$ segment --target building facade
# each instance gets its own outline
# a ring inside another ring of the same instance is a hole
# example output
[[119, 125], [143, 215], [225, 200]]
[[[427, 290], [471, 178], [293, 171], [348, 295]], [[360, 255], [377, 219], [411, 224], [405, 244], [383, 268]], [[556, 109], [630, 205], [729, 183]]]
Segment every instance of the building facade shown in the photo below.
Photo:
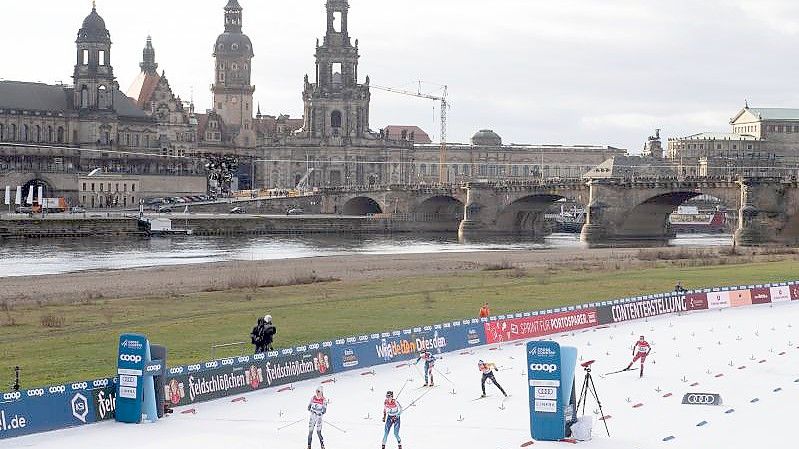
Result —
[[698, 176], [743, 174], [747, 175], [778, 176], [798, 171], [799, 165], [799, 109], [771, 108], [751, 108], [747, 105], [730, 120], [731, 132], [724, 133], [712, 132], [705, 132], [682, 137], [669, 139], [666, 157], [680, 166], [681, 171], [688, 175]]
[[[284, 114], [264, 115], [255, 100], [252, 76], [253, 43], [244, 32], [244, 9], [238, 0], [227, 0], [222, 12], [223, 28], [210, 53], [214, 65], [213, 104], [202, 113], [172, 90], [166, 73], [157, 60], [153, 38], [146, 38], [138, 75], [126, 93], [121, 92], [115, 77], [110, 32], [94, 6], [77, 34], [73, 85], [56, 85], [0, 80], [0, 185], [44, 185], [50, 195], [68, 196], [76, 203], [110, 204], [97, 193], [83, 189], [83, 176], [99, 167], [107, 176], [125, 176], [122, 186], [137, 186], [139, 195], [120, 195], [122, 204], [151, 196], [177, 196], [206, 190], [204, 163], [209, 155], [233, 154], [240, 160], [236, 184], [241, 188], [293, 188], [304, 177], [311, 187], [438, 183], [439, 147], [417, 126], [385, 126], [373, 132], [370, 121], [370, 78], [359, 73], [359, 41], [350, 37], [349, 0], [326, 0], [325, 8], [326, 26], [324, 36], [315, 46], [315, 73], [304, 77], [301, 94], [304, 116], [296, 119]], [[463, 182], [473, 179], [576, 177], [610, 156], [626, 154], [626, 150], [599, 146], [505, 145], [495, 132], [482, 129], [468, 144], [448, 144], [447, 173], [449, 182]]]

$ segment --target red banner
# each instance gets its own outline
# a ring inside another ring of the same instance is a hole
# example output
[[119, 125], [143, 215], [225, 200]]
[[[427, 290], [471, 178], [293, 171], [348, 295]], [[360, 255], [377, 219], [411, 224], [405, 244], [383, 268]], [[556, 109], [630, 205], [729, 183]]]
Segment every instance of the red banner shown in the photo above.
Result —
[[537, 316], [499, 320], [485, 323], [486, 340], [488, 344], [537, 337], [591, 327], [598, 324], [596, 309], [592, 308]]
[[751, 298], [752, 304], [763, 304], [771, 302], [771, 296], [769, 288], [752, 288], [751, 291]]
[[686, 295], [685, 302], [688, 310], [703, 310], [708, 309], [708, 301], [706, 293], [695, 293]]
[[799, 284], [795, 284], [795, 285], [790, 286], [790, 291], [792, 300], [799, 300]]

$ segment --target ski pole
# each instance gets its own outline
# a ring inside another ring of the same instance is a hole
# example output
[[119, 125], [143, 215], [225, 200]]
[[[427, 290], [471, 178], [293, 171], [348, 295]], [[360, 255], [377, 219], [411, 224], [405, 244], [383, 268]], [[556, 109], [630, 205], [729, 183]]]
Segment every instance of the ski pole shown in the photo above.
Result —
[[305, 418], [301, 418], [301, 419], [277, 428], [278, 432], [279, 431], [283, 429], [297, 424], [305, 420]]
[[407, 407], [403, 408], [400, 412], [400, 414], [404, 413], [407, 409], [411, 407], [420, 400], [426, 395], [432, 391], [434, 390], [432, 389], [428, 389], [427, 391], [422, 394], [410, 403]]
[[454, 386], [458, 386], [457, 385], [444, 375], [441, 371], [434, 367], [434, 370], [442, 377], [447, 381]]
[[347, 431], [332, 423], [330, 420], [326, 420], [326, 423], [335, 429], [340, 431], [344, 433], [347, 433]]
[[409, 380], [406, 379], [405, 383], [404, 383], [402, 388], [400, 389], [398, 393], [395, 397], [397, 400], [402, 393], [408, 384]]

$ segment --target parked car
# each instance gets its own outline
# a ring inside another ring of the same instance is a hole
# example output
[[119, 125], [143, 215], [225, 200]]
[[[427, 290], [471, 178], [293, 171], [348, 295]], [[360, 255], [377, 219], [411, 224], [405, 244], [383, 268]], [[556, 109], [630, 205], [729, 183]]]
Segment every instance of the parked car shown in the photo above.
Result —
[[86, 211], [86, 209], [80, 206], [75, 206], [70, 209], [71, 214], [72, 213], [85, 213]]
[[235, 207], [229, 211], [232, 214], [245, 214], [246, 212], [246, 210], [244, 208], [240, 207]]
[[301, 208], [292, 208], [288, 210], [287, 211], [286, 215], [302, 215], [304, 214], [304, 210]]
[[162, 206], [158, 208], [157, 212], [160, 213], [164, 213], [169, 214], [173, 212], [172, 208], [168, 206]]

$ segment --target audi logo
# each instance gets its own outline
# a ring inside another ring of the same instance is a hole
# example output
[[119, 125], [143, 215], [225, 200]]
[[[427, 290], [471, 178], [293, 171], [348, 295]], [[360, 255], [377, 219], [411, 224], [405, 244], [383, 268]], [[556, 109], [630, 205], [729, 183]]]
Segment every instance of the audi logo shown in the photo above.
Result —
[[550, 373], [554, 372], [558, 370], [558, 366], [555, 364], [535, 364], [535, 363], [530, 365], [530, 370], [533, 371], [542, 371]]
[[700, 393], [687, 393], [683, 398], [682, 404], [697, 405], [716, 405], [721, 403], [721, 398], [718, 394]]
[[127, 354], [121, 354], [120, 356], [120, 360], [123, 361], [135, 363], [139, 363], [143, 360], [141, 356], [137, 355]]

